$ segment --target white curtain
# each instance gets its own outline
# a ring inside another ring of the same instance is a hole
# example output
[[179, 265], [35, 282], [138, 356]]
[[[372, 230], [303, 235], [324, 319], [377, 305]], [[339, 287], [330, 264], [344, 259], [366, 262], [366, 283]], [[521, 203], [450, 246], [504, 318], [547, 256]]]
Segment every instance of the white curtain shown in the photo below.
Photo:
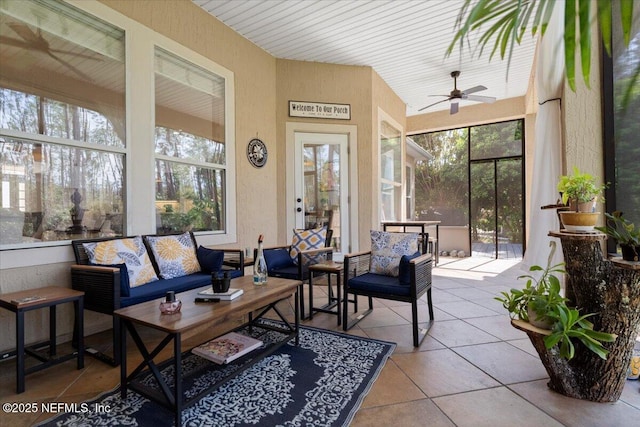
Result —
[[[563, 7], [555, 7], [545, 34], [538, 43], [535, 83], [539, 104], [535, 127], [535, 145], [529, 218], [529, 239], [523, 261], [523, 268], [528, 268], [532, 265], [546, 266], [550, 250], [549, 241], [558, 239], [548, 237], [548, 231], [559, 229], [559, 220], [555, 209], [541, 210], [541, 206], [555, 203], [559, 195], [556, 189], [558, 178], [561, 174], [562, 144], [561, 113], [561, 98], [564, 79], [564, 45], [562, 45], [564, 12]], [[554, 259], [554, 263], [562, 262], [562, 254], [559, 243]]]

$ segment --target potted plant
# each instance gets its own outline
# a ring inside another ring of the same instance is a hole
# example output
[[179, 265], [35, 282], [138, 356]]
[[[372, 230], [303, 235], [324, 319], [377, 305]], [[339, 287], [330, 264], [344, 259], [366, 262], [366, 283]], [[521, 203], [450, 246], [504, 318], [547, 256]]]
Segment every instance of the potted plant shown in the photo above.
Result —
[[539, 328], [551, 330], [544, 338], [545, 348], [550, 349], [557, 345], [559, 349], [559, 356], [568, 360], [572, 359], [575, 354], [574, 338], [578, 340], [587, 348], [603, 359], [607, 357], [608, 351], [603, 347], [602, 342], [613, 342], [617, 335], [593, 330], [593, 325], [588, 319], [595, 313], [580, 314], [578, 308], [568, 306], [566, 298], [561, 295], [561, 287], [559, 279], [555, 274], [564, 272], [563, 267], [565, 263], [551, 265], [553, 256], [556, 248], [555, 242], [551, 242], [551, 250], [546, 268], [535, 265], [529, 268], [529, 272], [542, 272], [538, 279], [532, 273], [518, 277], [527, 279], [525, 287], [521, 289], [512, 289], [508, 292], [502, 292], [502, 297], [496, 297], [510, 313], [511, 317], [525, 321]]
[[595, 211], [595, 206], [596, 198], [606, 186], [596, 184], [596, 179], [590, 174], [580, 172], [578, 168], [574, 166], [572, 175], [564, 175], [560, 177], [557, 187], [562, 196], [562, 202], [570, 209], [560, 212], [563, 225], [566, 230], [579, 232], [592, 231], [598, 219], [599, 213]]
[[613, 214], [605, 213], [606, 219], [606, 225], [602, 227], [595, 227], [595, 229], [601, 231], [617, 241], [621, 248], [623, 259], [629, 261], [640, 261], [640, 228], [636, 229], [634, 224], [624, 218], [622, 212], [614, 210]]

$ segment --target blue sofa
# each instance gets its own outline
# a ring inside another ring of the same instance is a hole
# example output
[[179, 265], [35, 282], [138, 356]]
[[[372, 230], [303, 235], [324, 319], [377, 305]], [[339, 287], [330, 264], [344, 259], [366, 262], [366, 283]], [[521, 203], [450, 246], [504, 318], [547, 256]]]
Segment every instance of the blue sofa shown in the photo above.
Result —
[[[211, 284], [211, 273], [207, 271], [169, 279], [160, 278], [158, 268], [153, 256], [153, 252], [147, 248], [147, 252], [160, 280], [130, 288], [127, 270], [124, 265], [106, 266], [91, 264], [83, 243], [111, 240], [115, 238], [100, 238], [98, 239], [75, 240], [71, 242], [77, 264], [71, 266], [72, 288], [84, 292], [84, 309], [110, 315], [117, 309], [148, 301], [162, 298], [170, 290], [179, 293]], [[222, 264], [218, 274], [228, 273], [231, 278], [242, 276], [244, 272], [244, 252], [239, 249], [220, 249], [222, 256]], [[114, 354], [111, 356], [90, 348], [86, 350], [88, 354], [117, 367], [120, 363], [120, 323], [114, 315], [113, 320], [113, 344]], [[194, 247], [197, 247], [195, 237], [190, 232]]]

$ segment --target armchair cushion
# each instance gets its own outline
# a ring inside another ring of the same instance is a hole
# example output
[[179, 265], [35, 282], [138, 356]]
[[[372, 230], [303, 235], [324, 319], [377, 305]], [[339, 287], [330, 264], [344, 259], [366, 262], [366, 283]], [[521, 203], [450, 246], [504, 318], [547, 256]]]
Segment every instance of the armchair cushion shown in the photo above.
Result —
[[197, 258], [202, 272], [210, 274], [214, 272], [218, 272], [221, 268], [224, 260], [224, 251], [211, 249], [199, 246], [196, 253]]
[[158, 280], [157, 276], [140, 235], [132, 238], [117, 239], [95, 242], [83, 243], [83, 246], [89, 258], [89, 262], [94, 264], [109, 265], [122, 263], [126, 263], [131, 288]]
[[400, 260], [398, 280], [400, 285], [406, 286], [410, 286], [411, 282], [410, 269], [409, 265], [411, 260], [420, 256], [421, 252], [417, 250], [414, 254], [410, 255], [403, 255]]
[[180, 235], [154, 236], [144, 236], [147, 242], [155, 259], [161, 277], [165, 279], [170, 279], [195, 273], [200, 271], [200, 267], [191, 235], [187, 232]]
[[279, 269], [285, 267], [292, 266], [293, 264], [292, 260], [289, 253], [289, 249], [282, 247], [284, 248], [276, 248], [264, 250], [264, 255], [267, 266], [269, 270], [275, 269]]
[[397, 278], [392, 276], [370, 273], [366, 273], [348, 280], [348, 288], [358, 290], [356, 289], [367, 290], [365, 291], [393, 295], [399, 295], [408, 296], [410, 293], [410, 288], [407, 286], [401, 286]]
[[327, 233], [327, 226], [315, 229], [299, 230], [293, 229], [294, 233], [290, 250], [290, 256], [294, 264], [298, 264], [298, 253], [304, 251], [314, 249], [319, 249], [324, 247]]
[[373, 230], [371, 230], [371, 261], [370, 272], [378, 274], [398, 277], [400, 261], [403, 255], [412, 255], [418, 251], [418, 233], [395, 233]]

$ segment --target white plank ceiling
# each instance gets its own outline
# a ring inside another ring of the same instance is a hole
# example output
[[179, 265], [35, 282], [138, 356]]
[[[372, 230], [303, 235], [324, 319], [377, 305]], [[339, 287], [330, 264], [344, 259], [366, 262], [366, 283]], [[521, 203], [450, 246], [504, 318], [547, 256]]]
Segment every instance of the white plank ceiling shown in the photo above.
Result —
[[[457, 88], [463, 90], [480, 84], [489, 88], [476, 95], [493, 96], [499, 100], [525, 95], [529, 83], [535, 48], [535, 40], [530, 36], [515, 50], [507, 76], [507, 60], [501, 61], [497, 55], [491, 62], [486, 54], [480, 59], [466, 50], [461, 56], [458, 49], [449, 58], [445, 58], [445, 52], [454, 35], [455, 22], [463, 0], [192, 0], [198, 5], [240, 34], [277, 58], [351, 65], [366, 65], [372, 67], [407, 105], [407, 115], [418, 114], [418, 109], [445, 98], [429, 95], [448, 95], [453, 88], [452, 71], [461, 70]], [[447, 101], [423, 111], [428, 112], [450, 108]], [[460, 108], [476, 103], [469, 101], [460, 103]]]

